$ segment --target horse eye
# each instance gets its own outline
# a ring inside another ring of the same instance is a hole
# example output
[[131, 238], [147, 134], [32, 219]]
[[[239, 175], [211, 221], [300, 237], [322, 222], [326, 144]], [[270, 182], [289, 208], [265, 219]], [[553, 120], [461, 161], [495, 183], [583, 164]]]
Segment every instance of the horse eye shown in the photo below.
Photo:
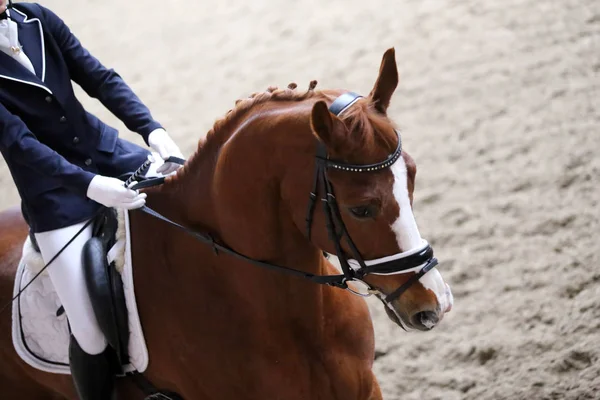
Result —
[[353, 215], [354, 216], [360, 219], [372, 218], [375, 214], [375, 210], [373, 206], [359, 206], [357, 207], [353, 207], [349, 208], [349, 210]]

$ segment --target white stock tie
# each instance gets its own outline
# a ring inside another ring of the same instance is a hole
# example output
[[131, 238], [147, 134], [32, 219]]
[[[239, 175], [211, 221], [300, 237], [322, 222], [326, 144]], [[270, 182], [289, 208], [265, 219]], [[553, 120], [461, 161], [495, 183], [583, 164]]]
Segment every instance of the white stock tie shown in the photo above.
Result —
[[0, 20], [0, 51], [2, 51], [14, 59], [26, 68], [32, 73], [35, 74], [34, 68], [31, 62], [19, 44], [18, 37], [18, 27], [16, 23], [8, 18]]

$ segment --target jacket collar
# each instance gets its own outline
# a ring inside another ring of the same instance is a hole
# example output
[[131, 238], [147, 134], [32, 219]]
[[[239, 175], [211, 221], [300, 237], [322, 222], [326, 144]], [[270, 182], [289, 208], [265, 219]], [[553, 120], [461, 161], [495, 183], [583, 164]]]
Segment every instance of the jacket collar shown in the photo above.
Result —
[[14, 6], [10, 11], [10, 18], [18, 24], [19, 37], [19, 41], [28, 58], [30, 59], [36, 73], [35, 75], [9, 56], [0, 51], [0, 78], [12, 80], [40, 87], [50, 92], [44, 83], [46, 70], [45, 49], [44, 37], [40, 20], [36, 18], [30, 18]]

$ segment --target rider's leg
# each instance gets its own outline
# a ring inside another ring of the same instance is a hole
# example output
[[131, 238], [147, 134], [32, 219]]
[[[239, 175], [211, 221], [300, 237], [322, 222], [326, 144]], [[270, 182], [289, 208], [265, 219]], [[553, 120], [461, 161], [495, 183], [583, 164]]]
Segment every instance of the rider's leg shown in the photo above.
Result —
[[[69, 358], [71, 373], [79, 398], [83, 400], [102, 400], [111, 399], [114, 393], [114, 376], [109, 359], [110, 349], [95, 317], [86, 285], [83, 266], [82, 253], [83, 246], [92, 235], [92, 223], [73, 240], [47, 269], [58, 296], [65, 310], [72, 332], [69, 349]], [[86, 223], [82, 222], [65, 228], [34, 234], [46, 265], [63, 247]]]
[[[71, 330], [83, 350], [87, 353], [93, 355], [102, 353], [106, 349], [107, 343], [94, 314], [86, 285], [82, 260], [82, 250], [85, 243], [92, 237], [92, 224], [90, 224], [61, 254], [47, 269], [54, 287], [68, 317]], [[44, 262], [48, 263], [54, 256], [83, 226], [85, 221], [71, 226], [59, 229], [35, 234]]]

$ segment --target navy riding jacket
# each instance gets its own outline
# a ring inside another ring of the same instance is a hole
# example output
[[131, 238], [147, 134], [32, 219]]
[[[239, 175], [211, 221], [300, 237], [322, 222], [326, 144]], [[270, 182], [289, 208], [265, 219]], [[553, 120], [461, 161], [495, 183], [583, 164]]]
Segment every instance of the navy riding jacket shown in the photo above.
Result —
[[149, 110], [115, 71], [104, 66], [84, 48], [61, 19], [49, 9], [34, 3], [17, 3], [9, 11], [11, 19], [18, 24], [19, 41], [35, 70], [34, 74], [0, 50], [0, 150], [9, 168], [22, 201], [22, 207], [32, 231], [38, 232], [65, 227], [89, 218], [100, 205], [86, 197], [89, 182], [97, 174], [115, 177], [135, 170], [146, 160], [149, 151], [118, 137], [118, 132], [84, 109], [75, 96], [71, 81], [75, 82], [90, 96], [97, 99], [132, 131], [141, 135], [148, 145], [148, 134], [162, 126], [154, 120]]

